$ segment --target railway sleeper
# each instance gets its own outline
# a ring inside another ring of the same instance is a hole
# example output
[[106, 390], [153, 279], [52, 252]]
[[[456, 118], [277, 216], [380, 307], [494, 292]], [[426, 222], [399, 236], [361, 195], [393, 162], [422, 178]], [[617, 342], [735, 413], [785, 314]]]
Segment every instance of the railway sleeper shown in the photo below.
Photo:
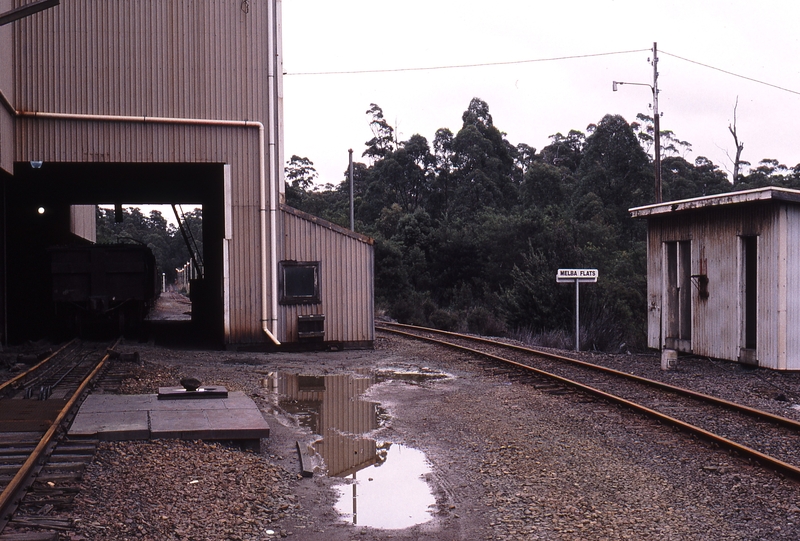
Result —
[[57, 532], [25, 532], [21, 533], [0, 534], [0, 541], [58, 541], [59, 537]]

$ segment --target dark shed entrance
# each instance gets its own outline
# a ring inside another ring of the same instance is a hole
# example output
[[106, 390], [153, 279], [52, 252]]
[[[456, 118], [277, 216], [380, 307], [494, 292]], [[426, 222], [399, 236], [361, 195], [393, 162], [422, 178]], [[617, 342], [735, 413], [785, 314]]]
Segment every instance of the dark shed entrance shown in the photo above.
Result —
[[195, 204], [203, 207], [204, 279], [193, 299], [192, 333], [219, 347], [223, 344], [223, 318], [222, 295], [224, 215], [224, 173], [222, 164], [111, 164], [43, 163], [38, 169], [26, 162], [15, 164], [14, 176], [5, 179], [5, 205], [3, 209], [6, 280], [6, 302], [4, 314], [7, 340], [13, 343], [43, 337], [52, 312], [49, 288], [49, 272], [46, 250], [49, 246], [87, 241], [71, 234], [71, 206], [116, 202], [130, 204]]

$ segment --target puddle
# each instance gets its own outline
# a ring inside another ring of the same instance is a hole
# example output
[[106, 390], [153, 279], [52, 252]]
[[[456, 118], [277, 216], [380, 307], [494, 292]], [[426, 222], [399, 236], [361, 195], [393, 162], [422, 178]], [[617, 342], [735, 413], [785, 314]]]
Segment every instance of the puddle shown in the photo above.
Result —
[[[373, 383], [419, 373], [390, 371], [379, 375], [341, 375], [309, 376], [294, 374], [272, 373], [261, 379], [261, 386], [272, 393], [279, 409], [296, 419], [299, 424], [314, 434], [317, 439], [313, 445], [313, 450], [323, 462], [328, 476], [347, 479], [348, 483], [337, 486], [340, 496], [335, 508], [346, 522], [382, 529], [401, 529], [432, 520], [431, 510], [435, 499], [425, 477], [431, 470], [423, 452], [389, 442], [379, 442], [370, 436], [387, 416], [379, 404], [360, 398]], [[424, 379], [449, 377], [443, 374], [430, 372]]]
[[394, 381], [401, 381], [413, 384], [422, 384], [431, 381], [450, 378], [451, 377], [448, 373], [438, 372], [424, 367], [417, 370], [402, 370], [384, 369], [377, 372], [375, 377], [377, 382]]
[[432, 520], [431, 509], [435, 503], [435, 499], [424, 476], [431, 471], [424, 454], [416, 449], [395, 444], [389, 444], [381, 461], [350, 476], [350, 484], [336, 486], [340, 497], [335, 507], [344, 519], [353, 524], [383, 529], [403, 529]]

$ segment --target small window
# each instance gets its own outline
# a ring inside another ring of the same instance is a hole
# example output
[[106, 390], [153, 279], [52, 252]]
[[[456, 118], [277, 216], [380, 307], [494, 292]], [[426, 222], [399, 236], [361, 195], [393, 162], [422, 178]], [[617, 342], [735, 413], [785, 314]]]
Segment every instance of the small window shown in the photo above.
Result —
[[316, 304], [320, 302], [319, 274], [320, 262], [308, 262], [284, 261], [280, 264], [280, 304]]

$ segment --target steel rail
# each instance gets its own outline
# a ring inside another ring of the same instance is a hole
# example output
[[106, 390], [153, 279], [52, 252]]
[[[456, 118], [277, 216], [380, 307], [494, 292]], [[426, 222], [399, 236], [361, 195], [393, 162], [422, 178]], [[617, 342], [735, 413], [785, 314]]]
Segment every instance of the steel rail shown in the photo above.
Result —
[[[104, 366], [110, 355], [108, 350], [91, 372], [82, 382], [65, 405], [25, 462], [0, 495], [0, 524], [4, 521], [25, 483], [34, 470], [42, 456], [54, 438], [62, 423], [90, 384]], [[112, 350], [121, 342], [119, 338], [110, 349]]]
[[[573, 380], [509, 359], [496, 355], [450, 342], [422, 336], [408, 332], [377, 326], [376, 329], [386, 332], [430, 342], [495, 360], [559, 382], [587, 393], [626, 407], [693, 434], [757, 461], [776, 471], [800, 480], [800, 468], [770, 456], [721, 436], [634, 402]], [[424, 328], [417, 327], [417, 329], [432, 332], [442, 332], [462, 338], [473, 339], [467, 336]], [[489, 340], [481, 339], [494, 345], [503, 345]], [[544, 353], [550, 357], [554, 355]]]
[[0, 385], [0, 392], [2, 392], [5, 388], [10, 386], [21, 380], [31, 373], [37, 370], [42, 366], [47, 363], [60, 353], [65, 350], [68, 346], [73, 345], [77, 342], [77, 339], [73, 339], [65, 344], [56, 351], [32, 367], [11, 379], [1, 384]]
[[721, 398], [636, 375], [572, 358], [513, 344], [508, 344], [480, 337], [465, 335], [441, 330], [396, 323], [381, 322], [382, 325], [388, 325], [455, 337], [501, 348], [514, 350], [572, 364], [604, 373], [624, 378], [653, 387], [706, 402], [768, 421], [800, 431], [800, 422], [781, 416], [730, 401]]

